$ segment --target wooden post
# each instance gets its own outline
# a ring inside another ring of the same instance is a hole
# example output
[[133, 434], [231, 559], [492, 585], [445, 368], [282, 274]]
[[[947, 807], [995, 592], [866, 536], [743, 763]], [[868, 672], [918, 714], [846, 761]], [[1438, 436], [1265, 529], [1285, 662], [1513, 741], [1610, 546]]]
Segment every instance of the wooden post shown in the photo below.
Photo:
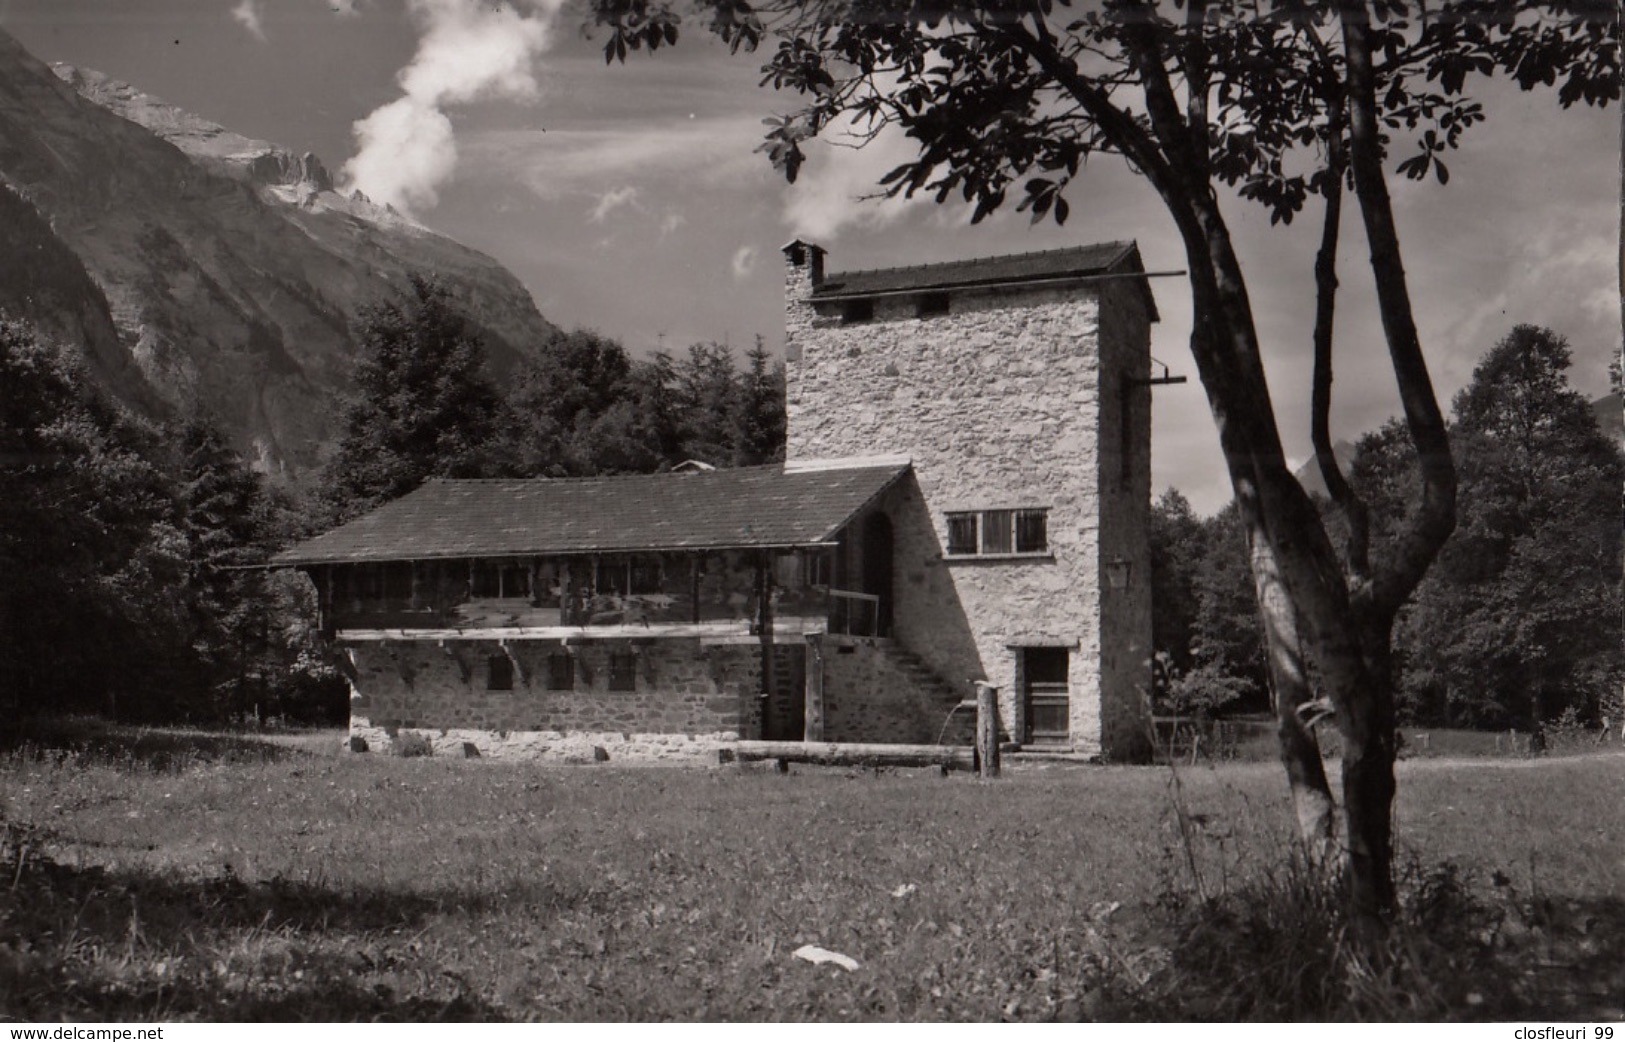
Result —
[[998, 688], [983, 682], [977, 682], [977, 718], [976, 745], [979, 776], [985, 779], [998, 778], [1000, 771], [1000, 758], [998, 738]]
[[807, 653], [805, 677], [804, 724], [804, 742], [823, 742], [825, 729], [824, 694], [824, 659], [821, 636], [812, 635], [807, 637]]
[[[771, 600], [772, 595], [771, 552], [763, 550], [758, 556], [756, 570], [756, 584], [758, 600], [758, 611], [757, 622], [759, 639], [761, 676], [759, 692], [764, 702], [771, 700], [773, 689], [774, 656], [773, 633], [774, 623]], [[769, 707], [763, 704], [764, 718]]]

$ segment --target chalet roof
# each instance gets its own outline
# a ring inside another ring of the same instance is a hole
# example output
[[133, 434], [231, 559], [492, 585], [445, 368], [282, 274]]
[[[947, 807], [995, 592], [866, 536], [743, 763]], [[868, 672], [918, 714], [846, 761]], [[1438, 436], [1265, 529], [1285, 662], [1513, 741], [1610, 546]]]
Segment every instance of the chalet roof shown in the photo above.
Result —
[[787, 472], [783, 465], [678, 473], [587, 478], [511, 480], [431, 479], [413, 492], [340, 527], [281, 552], [270, 563], [283, 566], [335, 563], [626, 551], [807, 546], [830, 541], [855, 514], [908, 470], [906, 462], [886, 465]]
[[[812, 292], [813, 302], [891, 293], [1012, 285], [1090, 276], [1144, 274], [1144, 270], [1135, 241], [1116, 241], [1044, 251], [890, 268], [829, 273]], [[1152, 318], [1157, 315], [1147, 286], [1146, 294]]]

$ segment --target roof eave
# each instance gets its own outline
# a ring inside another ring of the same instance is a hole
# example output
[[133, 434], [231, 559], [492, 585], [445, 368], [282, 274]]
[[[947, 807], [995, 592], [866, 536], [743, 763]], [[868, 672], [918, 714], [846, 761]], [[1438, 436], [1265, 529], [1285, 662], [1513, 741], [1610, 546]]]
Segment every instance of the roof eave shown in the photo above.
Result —
[[[541, 557], [576, 557], [606, 554], [664, 553], [698, 553], [755, 550], [790, 550], [831, 548], [838, 544], [827, 537], [816, 540], [776, 542], [730, 542], [726, 543], [640, 546], [606, 546], [569, 549], [533, 549], [492, 552], [471, 551], [463, 552], [428, 552], [417, 554], [394, 553], [375, 556], [352, 555], [327, 557], [274, 558], [265, 564], [236, 566], [246, 568], [297, 568], [327, 565], [407, 563], [420, 561], [522, 559]], [[834, 532], [845, 525], [835, 526]]]

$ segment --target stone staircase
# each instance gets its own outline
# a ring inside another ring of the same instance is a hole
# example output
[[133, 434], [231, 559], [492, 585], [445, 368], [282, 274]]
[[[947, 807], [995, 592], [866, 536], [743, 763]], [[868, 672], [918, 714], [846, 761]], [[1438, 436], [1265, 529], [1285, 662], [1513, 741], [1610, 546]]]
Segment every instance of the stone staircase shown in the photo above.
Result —
[[923, 703], [922, 708], [931, 722], [930, 740], [933, 744], [956, 745], [970, 745], [974, 743], [975, 727], [975, 707], [957, 708], [963, 700], [973, 702], [975, 695], [969, 684], [955, 686], [943, 678], [916, 654], [890, 637], [875, 640], [876, 645], [896, 669], [907, 676]]

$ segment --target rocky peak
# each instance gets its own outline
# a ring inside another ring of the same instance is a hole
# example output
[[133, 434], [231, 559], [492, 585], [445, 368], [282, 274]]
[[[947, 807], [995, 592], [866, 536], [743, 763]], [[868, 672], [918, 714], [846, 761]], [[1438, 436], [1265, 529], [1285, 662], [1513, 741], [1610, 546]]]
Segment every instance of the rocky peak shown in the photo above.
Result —
[[264, 188], [300, 188], [314, 192], [332, 191], [335, 185], [328, 170], [314, 153], [299, 155], [266, 141], [246, 137], [97, 71], [59, 62], [50, 64], [52, 72], [87, 100], [149, 130], [219, 173]]

